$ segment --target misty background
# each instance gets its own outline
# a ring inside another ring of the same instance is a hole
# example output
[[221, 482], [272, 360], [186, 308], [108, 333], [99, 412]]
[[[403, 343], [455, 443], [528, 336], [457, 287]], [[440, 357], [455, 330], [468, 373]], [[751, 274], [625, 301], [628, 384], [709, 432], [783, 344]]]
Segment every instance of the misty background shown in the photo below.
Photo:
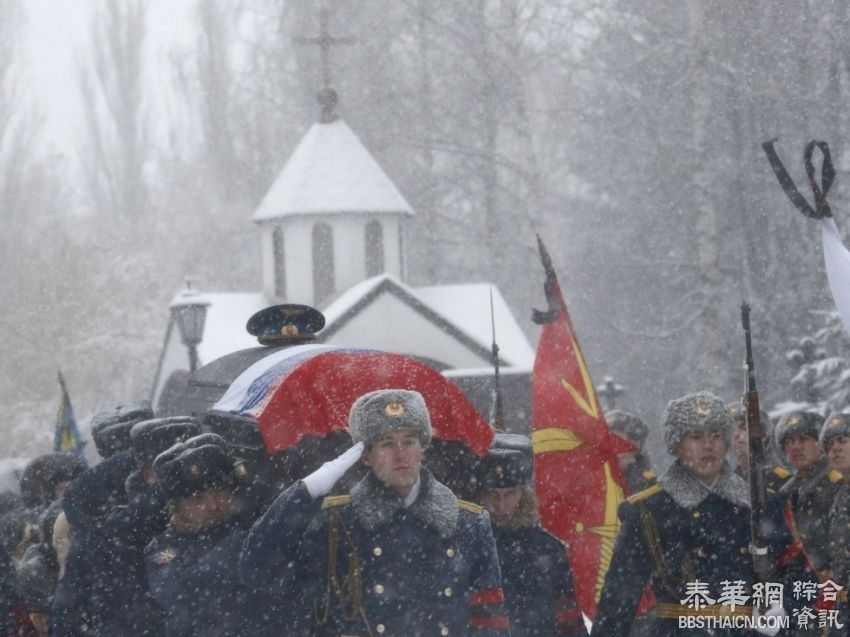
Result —
[[[487, 281], [498, 284], [535, 347], [538, 331], [530, 320], [531, 308], [545, 306], [535, 232], [540, 234], [553, 258], [590, 372], [598, 385], [609, 374], [627, 390], [616, 406], [641, 414], [653, 430], [649, 444], [660, 447], [659, 420], [667, 400], [706, 388], [733, 402], [743, 393], [741, 300], [751, 303], [755, 356], [763, 407], [807, 399], [826, 411], [850, 404], [843, 375], [847, 340], [836, 322], [823, 268], [818, 224], [801, 216], [784, 197], [761, 149], [761, 142], [779, 136], [778, 151], [805, 195], [802, 149], [811, 138], [829, 141], [839, 175], [829, 198], [840, 229], [849, 229], [850, 155], [847, 148], [850, 83], [850, 5], [802, 0], [644, 0], [639, 3], [615, 0], [351, 0], [328, 3], [331, 34], [356, 36], [357, 42], [331, 51], [332, 83], [341, 97], [338, 110], [417, 211], [406, 227], [406, 273], [411, 285]], [[62, 79], [67, 118], [58, 125], [32, 38], [47, 14], [15, 0], [0, 0], [0, 299], [0, 402], [8, 419], [1, 427], [7, 455], [35, 455], [49, 451], [60, 394], [55, 372], [62, 369], [83, 432], [92, 414], [131, 399], [148, 397], [169, 314], [168, 303], [189, 276], [202, 291], [260, 290], [259, 235], [249, 218], [301, 137], [320, 114], [314, 98], [322, 83], [318, 48], [296, 45], [292, 38], [317, 35], [319, 5], [295, 0], [186, 0], [171, 14], [163, 1], [113, 0], [78, 3], [77, 26], [69, 32]], [[817, 365], [787, 355], [805, 335], [815, 338]]]

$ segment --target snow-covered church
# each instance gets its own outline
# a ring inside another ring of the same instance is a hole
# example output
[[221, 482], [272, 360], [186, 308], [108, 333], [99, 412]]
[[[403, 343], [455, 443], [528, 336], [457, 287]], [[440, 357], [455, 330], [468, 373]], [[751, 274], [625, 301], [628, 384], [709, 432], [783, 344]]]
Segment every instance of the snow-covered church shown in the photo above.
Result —
[[[414, 287], [405, 283], [403, 224], [416, 213], [350, 127], [335, 114], [336, 95], [327, 85], [321, 92], [322, 115], [301, 140], [251, 218], [259, 232], [262, 269], [261, 289], [248, 292], [211, 292], [189, 289], [179, 292], [171, 303], [171, 313], [152, 388], [152, 401], [159, 414], [173, 410], [169, 403], [191, 384], [191, 372], [225, 355], [259, 345], [244, 327], [254, 313], [273, 304], [286, 303], [309, 304], [321, 310], [327, 323], [317, 336], [318, 342], [341, 346], [378, 349], [412, 356], [438, 369], [462, 388], [486, 419], [489, 415], [494, 373], [491, 352], [494, 322], [497, 339], [505, 419], [511, 429], [526, 429], [530, 416], [530, 376], [535, 353], [496, 285], [486, 282]], [[178, 321], [186, 304], [201, 308], [197, 334], [188, 341]]]

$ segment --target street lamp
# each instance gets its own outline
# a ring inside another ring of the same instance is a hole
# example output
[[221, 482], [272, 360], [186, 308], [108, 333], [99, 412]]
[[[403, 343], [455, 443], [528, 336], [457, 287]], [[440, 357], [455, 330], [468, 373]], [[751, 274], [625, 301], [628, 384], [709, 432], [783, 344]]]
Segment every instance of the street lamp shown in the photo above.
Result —
[[206, 315], [209, 302], [205, 301], [197, 291], [191, 289], [191, 283], [187, 280], [187, 288], [172, 302], [170, 307], [173, 320], [177, 323], [182, 343], [188, 348], [190, 373], [194, 373], [198, 365], [197, 345], [202, 341]]

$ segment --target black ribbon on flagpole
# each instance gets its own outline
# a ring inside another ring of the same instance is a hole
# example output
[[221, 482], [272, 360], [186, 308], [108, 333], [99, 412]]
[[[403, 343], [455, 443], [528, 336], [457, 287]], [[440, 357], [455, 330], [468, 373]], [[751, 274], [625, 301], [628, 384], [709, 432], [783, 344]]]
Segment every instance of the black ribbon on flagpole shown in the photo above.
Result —
[[[833, 216], [826, 197], [836, 176], [827, 142], [821, 141], [812, 141], [807, 144], [804, 151], [804, 162], [810, 186], [814, 196], [815, 207], [813, 208], [799, 191], [779, 158], [774, 146], [776, 138], [762, 144], [771, 166], [784, 192], [799, 211], [807, 217], [815, 219], [820, 219]], [[815, 148], [819, 149], [823, 156], [820, 185], [817, 183], [812, 157]]]

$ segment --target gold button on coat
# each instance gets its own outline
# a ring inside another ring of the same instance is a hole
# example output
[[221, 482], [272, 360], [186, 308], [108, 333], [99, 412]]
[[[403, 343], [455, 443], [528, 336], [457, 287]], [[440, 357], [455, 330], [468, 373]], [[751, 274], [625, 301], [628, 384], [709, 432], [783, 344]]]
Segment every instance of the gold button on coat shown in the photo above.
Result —
[[384, 593], [384, 587], [380, 584], [375, 584], [374, 589], [375, 593], [380, 594]]
[[375, 547], [373, 550], [373, 555], [377, 556], [381, 556], [382, 555], [382, 551], [381, 547]]
[[449, 587], [448, 587], [444, 589], [444, 595], [448, 597], [452, 596], [453, 592], [451, 588]]
[[699, 518], [700, 516], [700, 512], [698, 511], [694, 511], [692, 515], [693, 515], [694, 518]]
[[452, 557], [454, 557], [455, 553], [454, 549], [452, 548], [448, 548], [446, 551], [446, 555], [451, 558]]
[[383, 634], [384, 633], [386, 629], [384, 625], [382, 624], [378, 624], [376, 627], [376, 631], [381, 634]]
[[442, 627], [440, 633], [442, 634], [440, 635], [447, 636], [449, 633], [449, 629], [446, 627]]

